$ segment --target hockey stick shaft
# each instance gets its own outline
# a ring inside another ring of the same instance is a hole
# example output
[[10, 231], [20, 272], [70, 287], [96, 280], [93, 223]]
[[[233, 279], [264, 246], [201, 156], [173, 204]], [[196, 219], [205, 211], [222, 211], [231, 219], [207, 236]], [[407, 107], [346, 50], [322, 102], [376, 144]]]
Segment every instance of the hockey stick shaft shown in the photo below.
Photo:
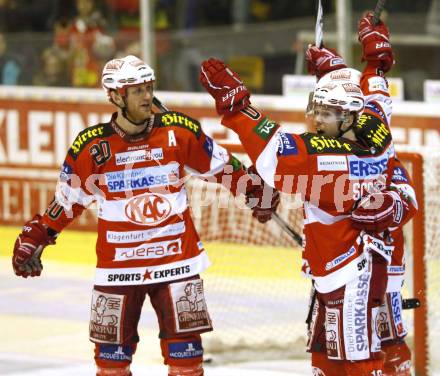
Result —
[[[302, 244], [302, 237], [291, 228], [276, 212], [272, 214], [272, 217], [277, 224], [292, 238], [295, 240], [300, 247]], [[157, 98], [157, 97], [153, 97], [153, 103], [160, 111], [165, 112], [170, 110]]]
[[272, 219], [293, 239], [294, 239], [296, 243], [300, 246], [302, 246], [302, 237], [297, 233], [280, 217], [278, 213], [274, 212], [272, 215]]
[[378, 1], [374, 10], [373, 15], [373, 24], [376, 25], [377, 25], [380, 19], [380, 17], [381, 13], [384, 8], [386, 1], [387, 0], [378, 0]]
[[323, 11], [322, 7], [321, 0], [318, 0], [317, 19], [316, 18], [315, 33], [315, 44], [318, 48], [322, 48], [323, 42]]
[[[403, 299], [402, 302], [402, 307], [404, 310], [420, 308], [421, 304], [420, 300], [416, 298], [409, 298], [407, 299]], [[386, 1], [387, 0], [378, 0], [378, 1], [374, 10], [373, 15], [373, 25], [377, 25], [380, 19], [381, 12], [383, 11]]]

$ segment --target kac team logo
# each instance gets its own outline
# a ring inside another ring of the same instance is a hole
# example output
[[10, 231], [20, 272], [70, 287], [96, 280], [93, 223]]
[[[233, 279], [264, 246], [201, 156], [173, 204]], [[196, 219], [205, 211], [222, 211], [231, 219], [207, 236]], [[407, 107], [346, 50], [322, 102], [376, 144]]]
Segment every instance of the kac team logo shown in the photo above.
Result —
[[163, 195], [155, 193], [148, 193], [143, 195], [132, 197], [127, 203], [125, 207], [125, 214], [128, 220], [133, 223], [143, 225], [151, 226], [159, 224], [169, 217], [172, 209], [172, 206], [169, 200]]

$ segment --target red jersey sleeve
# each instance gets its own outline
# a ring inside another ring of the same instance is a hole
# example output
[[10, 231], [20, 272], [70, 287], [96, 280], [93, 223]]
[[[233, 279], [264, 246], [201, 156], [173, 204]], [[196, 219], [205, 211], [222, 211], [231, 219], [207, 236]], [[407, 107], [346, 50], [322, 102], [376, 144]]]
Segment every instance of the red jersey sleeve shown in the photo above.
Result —
[[310, 171], [309, 166], [309, 160], [306, 147], [302, 139], [299, 135], [286, 133], [281, 130], [279, 124], [271, 120], [258, 110], [250, 106], [232, 116], [224, 117], [221, 123], [233, 130], [239, 135], [241, 143], [249, 155], [259, 174], [268, 185], [286, 193], [295, 193], [296, 189], [298, 176], [303, 175], [308, 175]]
[[60, 173], [54, 197], [43, 216], [43, 223], [58, 232], [62, 231], [66, 227], [90, 205], [95, 199], [95, 195], [98, 191], [99, 177], [94, 170], [94, 158], [92, 151], [95, 146], [89, 147], [91, 141], [103, 135], [105, 126], [103, 123], [98, 125], [87, 128], [78, 134], [67, 154]]

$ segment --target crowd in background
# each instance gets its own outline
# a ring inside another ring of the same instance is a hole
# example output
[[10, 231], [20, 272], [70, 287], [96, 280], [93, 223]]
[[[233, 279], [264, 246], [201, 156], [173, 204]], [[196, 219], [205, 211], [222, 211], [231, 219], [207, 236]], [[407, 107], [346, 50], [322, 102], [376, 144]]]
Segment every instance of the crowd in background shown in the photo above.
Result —
[[[0, 85], [27, 85], [80, 87], [91, 88], [100, 86], [100, 76], [103, 64], [111, 58], [130, 54], [141, 55], [139, 40], [140, 20], [139, 0], [0, 0]], [[309, 0], [210, 0], [151, 0], [156, 41], [155, 48], [156, 60], [154, 66], [158, 74], [158, 88], [166, 90], [197, 90], [197, 67], [201, 60], [207, 57], [202, 48], [190, 42], [199, 30], [215, 29], [222, 30], [242, 30], [250, 25], [277, 24], [291, 20], [308, 19], [312, 30], [316, 9], [315, 1]], [[266, 52], [259, 57], [263, 65], [263, 79], [280, 81], [280, 75], [270, 76], [270, 71], [278, 73], [293, 73], [295, 60], [294, 35], [285, 41], [289, 46], [286, 52], [280, 53], [270, 46], [265, 46]], [[435, 0], [424, 0], [418, 1], [403, 0], [386, 4], [389, 11], [427, 13]], [[360, 11], [366, 8], [374, 8], [376, 0], [352, 1], [353, 11]], [[280, 94], [280, 85], [264, 85], [260, 88], [262, 92]], [[335, 13], [335, 1], [324, 1], [324, 14]], [[217, 46], [219, 54], [227, 54], [226, 43]], [[229, 56], [220, 56], [227, 60]], [[258, 59], [254, 65], [258, 67]]]

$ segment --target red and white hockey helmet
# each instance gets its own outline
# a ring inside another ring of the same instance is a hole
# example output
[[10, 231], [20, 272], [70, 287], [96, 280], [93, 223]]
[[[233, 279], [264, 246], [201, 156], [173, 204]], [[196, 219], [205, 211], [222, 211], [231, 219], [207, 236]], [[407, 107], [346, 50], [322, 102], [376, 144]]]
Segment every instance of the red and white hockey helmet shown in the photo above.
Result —
[[360, 87], [360, 80], [361, 72], [350, 68], [343, 68], [329, 73], [322, 77], [318, 82], [315, 90], [313, 94], [312, 102], [314, 106], [324, 106], [334, 108], [346, 112], [355, 112], [359, 114], [364, 110], [365, 100]]
[[107, 62], [103, 69], [102, 76], [102, 85], [108, 96], [110, 90], [117, 90], [121, 95], [125, 96], [125, 90], [127, 87], [155, 81], [154, 71], [150, 66], [140, 59], [132, 55], [129, 55], [121, 59], [114, 59]]

